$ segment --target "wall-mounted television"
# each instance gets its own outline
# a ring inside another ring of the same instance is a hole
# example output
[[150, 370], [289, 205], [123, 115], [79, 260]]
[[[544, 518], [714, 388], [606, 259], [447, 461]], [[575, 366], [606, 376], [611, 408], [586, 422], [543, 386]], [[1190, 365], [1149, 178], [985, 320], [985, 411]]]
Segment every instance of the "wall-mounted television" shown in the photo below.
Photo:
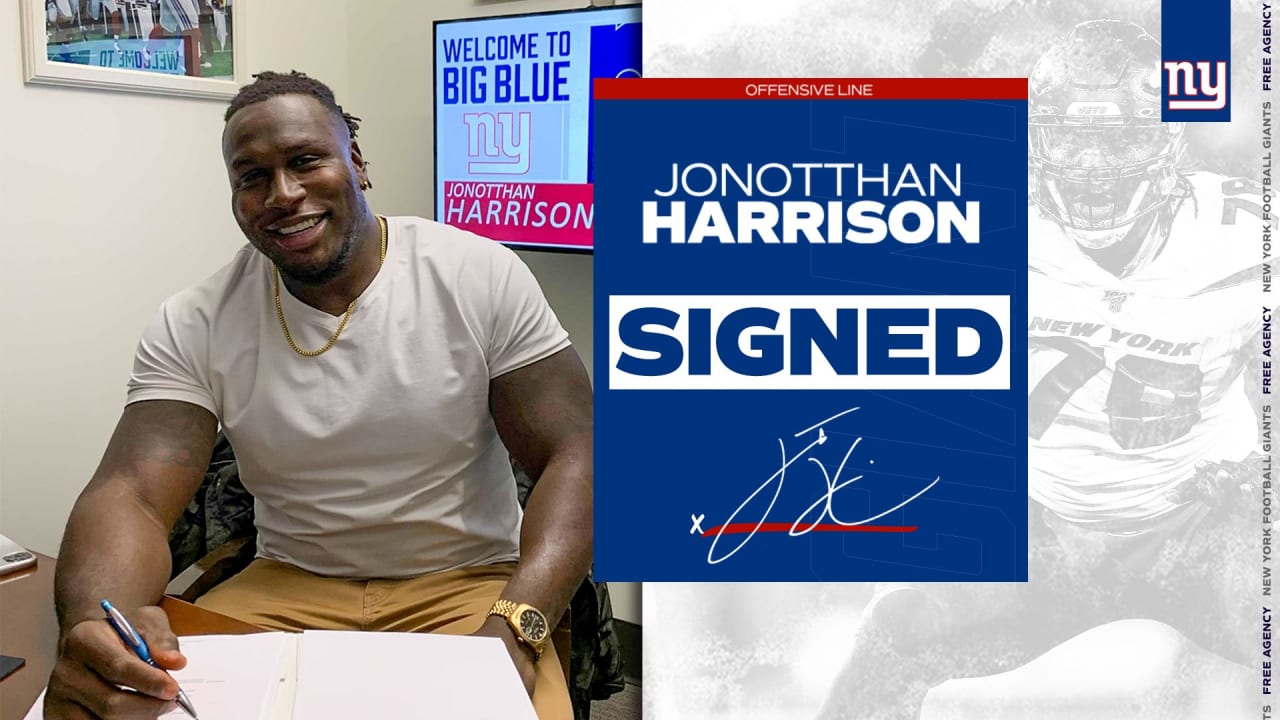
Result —
[[434, 22], [435, 218], [517, 248], [591, 252], [594, 225], [591, 92], [593, 78], [640, 77], [640, 5], [439, 21]]

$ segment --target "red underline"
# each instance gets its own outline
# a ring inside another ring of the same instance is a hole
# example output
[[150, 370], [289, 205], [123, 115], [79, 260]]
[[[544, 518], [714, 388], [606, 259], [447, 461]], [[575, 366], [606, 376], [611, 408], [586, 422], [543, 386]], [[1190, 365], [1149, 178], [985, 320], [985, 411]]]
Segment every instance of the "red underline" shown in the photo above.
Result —
[[[905, 533], [917, 531], [917, 526], [852, 525], [828, 524], [820, 524], [815, 527], [806, 525], [798, 526], [797, 531], [834, 532], [867, 532], [890, 533]], [[753, 523], [734, 523], [727, 525], [713, 527], [703, 532], [703, 536], [719, 534], [741, 534], [755, 532], [791, 532], [793, 525], [789, 523], [764, 523], [758, 526]]]

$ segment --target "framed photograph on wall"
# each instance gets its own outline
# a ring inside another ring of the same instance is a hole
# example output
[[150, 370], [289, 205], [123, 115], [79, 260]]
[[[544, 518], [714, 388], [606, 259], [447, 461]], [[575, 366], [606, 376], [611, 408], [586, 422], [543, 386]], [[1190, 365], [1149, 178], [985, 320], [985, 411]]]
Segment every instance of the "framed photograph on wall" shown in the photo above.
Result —
[[245, 76], [233, 0], [21, 0], [25, 80], [29, 83], [84, 87], [105, 90], [211, 98], [233, 97]]

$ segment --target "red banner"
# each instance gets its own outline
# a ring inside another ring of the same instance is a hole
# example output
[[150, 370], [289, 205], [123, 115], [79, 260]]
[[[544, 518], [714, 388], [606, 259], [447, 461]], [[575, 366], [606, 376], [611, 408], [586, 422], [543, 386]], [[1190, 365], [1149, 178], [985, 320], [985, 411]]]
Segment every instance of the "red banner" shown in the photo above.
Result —
[[547, 183], [468, 181], [446, 181], [444, 185], [444, 214], [440, 221], [501, 242], [588, 249], [592, 247], [594, 212], [592, 185], [587, 183]]
[[798, 99], [802, 100], [835, 99], [849, 100], [864, 99], [930, 99], [1019, 100], [1027, 98], [1027, 78], [751, 78], [665, 78], [619, 79], [594, 79], [593, 96], [596, 100], [661, 99]]

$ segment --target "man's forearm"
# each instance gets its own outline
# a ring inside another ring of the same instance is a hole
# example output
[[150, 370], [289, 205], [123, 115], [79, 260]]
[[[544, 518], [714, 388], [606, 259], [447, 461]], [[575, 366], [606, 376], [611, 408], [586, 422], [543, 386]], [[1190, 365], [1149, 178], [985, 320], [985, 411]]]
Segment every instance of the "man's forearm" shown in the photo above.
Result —
[[544, 612], [553, 625], [560, 618], [590, 567], [592, 552], [592, 464], [589, 450], [584, 453], [567, 453], [548, 462], [537, 482], [527, 503], [521, 534], [521, 559], [503, 594], [505, 598], [529, 604]]
[[526, 603], [542, 611], [552, 624], [558, 621], [590, 567], [592, 548], [592, 505], [593, 449], [591, 388], [585, 369], [571, 346], [534, 363], [495, 378], [490, 387], [490, 410], [503, 442], [522, 467], [538, 477], [526, 505], [520, 537], [522, 558], [502, 595], [503, 599]]
[[108, 482], [81, 495], [72, 511], [56, 565], [55, 595], [60, 625], [63, 633], [82, 620], [103, 616], [98, 604], [104, 597], [123, 609], [157, 603], [169, 579], [171, 564], [166, 527], [125, 484]]

